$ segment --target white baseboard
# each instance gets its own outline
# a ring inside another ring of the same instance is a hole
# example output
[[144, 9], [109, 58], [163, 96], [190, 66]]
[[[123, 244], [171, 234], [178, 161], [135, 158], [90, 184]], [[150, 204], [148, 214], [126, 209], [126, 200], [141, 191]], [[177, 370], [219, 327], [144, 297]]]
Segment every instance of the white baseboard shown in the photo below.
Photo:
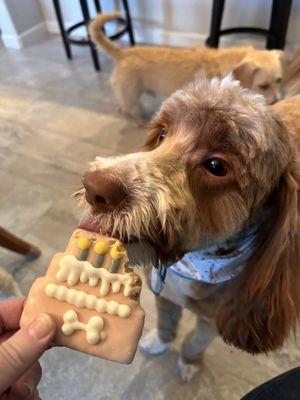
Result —
[[[144, 43], [156, 45], [184, 46], [190, 46], [200, 44], [205, 42], [206, 35], [202, 34], [171, 31], [165, 30], [151, 26], [146, 26], [142, 23], [138, 21], [133, 20], [134, 32], [137, 43]], [[60, 34], [59, 26], [56, 20], [47, 20], [46, 23], [49, 33]], [[74, 31], [74, 35], [78, 36], [85, 35], [85, 28], [80, 28]], [[66, 29], [78, 22], [79, 21], [65, 21], [64, 24]], [[128, 36], [124, 35], [121, 39], [128, 42]]]
[[[177, 46], [180, 47], [189, 47], [204, 44], [206, 37], [204, 33], [185, 32], [179, 31], [172, 31], [163, 29], [159, 27], [152, 26], [148, 26], [144, 23], [137, 21], [133, 21], [135, 37], [137, 43], [145, 43], [155, 45]], [[123, 39], [127, 39], [126, 34]]]
[[[204, 45], [205, 41], [208, 36], [208, 33], [187, 32], [166, 30], [160, 27], [149, 25], [144, 21], [133, 19], [134, 34], [137, 44], [164, 45], [168, 46], [189, 47], [200, 45]], [[237, 35], [232, 35], [223, 37], [220, 42], [223, 47], [246, 45], [252, 45], [256, 48], [261, 49], [265, 49], [266, 38], [263, 36], [251, 35], [247, 34], [245, 35], [239, 34]], [[45, 22], [49, 33], [60, 34], [59, 26], [56, 20], [49, 20]], [[86, 36], [85, 28], [80, 28], [74, 32], [74, 36]], [[65, 21], [65, 27], [68, 28], [79, 21]], [[288, 42], [287, 47], [291, 52], [297, 45]], [[129, 41], [128, 35], [124, 35], [121, 40]]]
[[[169, 31], [154, 27], [146, 26], [142, 23], [138, 21], [133, 20], [134, 32], [137, 43], [144, 43], [156, 45], [188, 46], [195, 45], [200, 43], [204, 43], [205, 38], [204, 34], [187, 33], [181, 32]], [[60, 34], [59, 26], [56, 20], [47, 20], [46, 23], [49, 33]], [[85, 35], [85, 28], [80, 28], [73, 33], [77, 36]], [[78, 22], [79, 21], [65, 21], [64, 24], [66, 29]], [[128, 36], [124, 35], [121, 39], [128, 42]]]
[[48, 33], [46, 24], [44, 21], [27, 30], [23, 32], [20, 36], [21, 39], [24, 47], [31, 45], [43, 39], [47, 36]]
[[[208, 35], [208, 33], [165, 30], [159, 27], [150, 26], [141, 21], [136, 20], [133, 22], [136, 41], [139, 43], [144, 43], [156, 45], [161, 45], [185, 47], [190, 47], [200, 45], [204, 45]], [[265, 39], [264, 37], [244, 35], [233, 35], [229, 37], [228, 36], [221, 38], [221, 45], [225, 46], [244, 45], [242, 44], [252, 45], [258, 48], [264, 48], [265, 44]], [[125, 34], [124, 39], [127, 39]]]
[[47, 34], [47, 28], [45, 22], [42, 22], [38, 24], [23, 32], [19, 35], [4, 35], [6, 34], [1, 35], [4, 46], [8, 48], [19, 49], [32, 45], [37, 42], [44, 38]]
[[[57, 20], [47, 20], [46, 23], [47, 29], [49, 33], [56, 34], [60, 34], [60, 31], [59, 26]], [[84, 27], [81, 27], [75, 30], [74, 32], [74, 36], [86, 36], [86, 31]], [[65, 29], [67, 29], [71, 26], [76, 24], [79, 21], [73, 22], [75, 21], [64, 21], [64, 25]]]
[[[209, 33], [202, 33], [165, 30], [159, 27], [150, 26], [143, 22], [136, 20], [133, 21], [135, 39], [138, 44], [164, 45], [168, 46], [189, 47], [204, 45]], [[245, 34], [233, 34], [235, 35], [223, 36], [220, 40], [220, 47], [243, 46], [243, 45], [252, 46], [258, 49], [265, 49], [266, 41], [266, 37], [257, 35]], [[289, 53], [293, 52], [299, 46], [299, 42], [294, 43], [287, 43], [285, 50]], [[121, 40], [129, 41], [127, 34]]]
[[20, 36], [2, 34], [1, 37], [3, 43], [6, 48], [19, 49], [23, 48], [23, 46], [22, 42], [19, 37]]
[[[202, 33], [175, 31], [166, 30], [152, 25], [148, 25], [143, 21], [133, 19], [134, 32], [137, 43], [145, 43], [153, 45], [163, 45], [185, 47], [189, 47], [204, 44], [208, 34]], [[46, 23], [47, 28], [50, 33], [59, 34], [60, 32], [58, 24], [56, 20], [48, 20]], [[232, 39], [226, 38], [221, 41], [226, 45], [238, 44], [245, 42], [245, 39], [238, 37]], [[256, 38], [250, 41], [256, 46], [260, 47], [264, 47], [264, 39]], [[80, 28], [74, 32], [74, 35], [79, 36], [85, 36], [85, 28]], [[65, 28], [68, 28], [79, 21], [64, 21]], [[121, 40], [128, 41], [128, 35], [124, 35]], [[249, 44], [249, 37], [246, 38]]]
[[[47, 20], [46, 23], [47, 28], [49, 33], [58, 34], [60, 33], [59, 26], [57, 20]], [[66, 21], [68, 22], [64, 22], [65, 26], [65, 28], [69, 28], [72, 24], [75, 24], [75, 22]]]

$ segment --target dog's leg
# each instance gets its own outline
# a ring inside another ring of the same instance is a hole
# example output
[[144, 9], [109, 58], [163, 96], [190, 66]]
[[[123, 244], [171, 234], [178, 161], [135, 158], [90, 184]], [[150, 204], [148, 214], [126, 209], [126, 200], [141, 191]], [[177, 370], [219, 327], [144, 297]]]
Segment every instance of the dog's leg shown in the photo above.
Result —
[[111, 79], [111, 83], [116, 97], [119, 105], [118, 109], [122, 113], [131, 117], [135, 119], [138, 123], [143, 124], [146, 118], [146, 113], [140, 101], [140, 97], [142, 93], [141, 86], [138, 80], [131, 75], [130, 76], [114, 73]]
[[177, 328], [182, 312], [182, 308], [164, 297], [160, 297], [156, 296], [156, 304], [158, 315], [158, 323], [157, 327], [149, 332], [140, 342], [139, 346], [142, 350], [148, 354], [153, 355], [157, 355], [161, 354], [171, 347], [172, 341], [176, 338]]
[[186, 338], [181, 350], [181, 354], [178, 363], [181, 377], [184, 382], [189, 382], [195, 375], [199, 371], [203, 353], [206, 348], [210, 343], [217, 335], [215, 329], [207, 322], [203, 318], [198, 317], [196, 327], [194, 331], [189, 334]]
[[11, 274], [8, 273], [4, 268], [0, 267], [0, 291], [2, 290], [5, 294], [20, 297], [24, 296], [19, 286]]

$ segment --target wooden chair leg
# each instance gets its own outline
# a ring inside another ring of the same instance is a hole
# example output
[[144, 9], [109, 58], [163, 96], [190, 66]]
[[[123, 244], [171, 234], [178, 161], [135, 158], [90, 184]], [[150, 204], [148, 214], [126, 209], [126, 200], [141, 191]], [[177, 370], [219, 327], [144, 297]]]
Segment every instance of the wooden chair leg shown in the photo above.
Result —
[[40, 249], [33, 245], [32, 245], [17, 237], [1, 227], [0, 228], [0, 246], [4, 247], [15, 252], [20, 254], [27, 255], [34, 258], [39, 257], [41, 253]]

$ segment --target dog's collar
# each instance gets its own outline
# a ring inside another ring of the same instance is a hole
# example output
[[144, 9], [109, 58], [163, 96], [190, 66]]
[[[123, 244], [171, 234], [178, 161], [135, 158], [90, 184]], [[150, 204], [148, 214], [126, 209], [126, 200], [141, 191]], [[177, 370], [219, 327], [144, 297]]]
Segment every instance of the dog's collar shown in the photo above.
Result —
[[184, 257], [168, 268], [164, 265], [158, 269], [153, 269], [151, 279], [151, 289], [155, 294], [159, 294], [163, 289], [164, 283], [169, 273], [175, 274], [179, 277], [191, 281], [212, 284], [218, 284], [226, 282], [235, 278], [242, 270], [247, 260], [253, 255], [255, 248], [255, 243], [257, 228], [252, 226], [235, 235], [221, 245], [209, 248], [210, 249], [192, 251], [185, 254]]

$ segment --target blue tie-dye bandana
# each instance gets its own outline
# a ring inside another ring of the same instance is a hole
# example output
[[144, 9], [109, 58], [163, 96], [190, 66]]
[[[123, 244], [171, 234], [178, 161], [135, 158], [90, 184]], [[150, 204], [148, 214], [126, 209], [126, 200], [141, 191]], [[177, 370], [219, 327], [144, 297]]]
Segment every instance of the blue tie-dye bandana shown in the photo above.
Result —
[[169, 267], [162, 266], [158, 269], [152, 268], [151, 284], [151, 288], [154, 293], [158, 295], [162, 292], [164, 285], [169, 273], [172, 273], [183, 279], [210, 284], [217, 284], [226, 282], [236, 277], [242, 270], [247, 260], [253, 255], [255, 248], [256, 229], [252, 228], [240, 238], [234, 238], [226, 242], [225, 246], [218, 246], [203, 250], [198, 250], [186, 253], [184, 257]]

